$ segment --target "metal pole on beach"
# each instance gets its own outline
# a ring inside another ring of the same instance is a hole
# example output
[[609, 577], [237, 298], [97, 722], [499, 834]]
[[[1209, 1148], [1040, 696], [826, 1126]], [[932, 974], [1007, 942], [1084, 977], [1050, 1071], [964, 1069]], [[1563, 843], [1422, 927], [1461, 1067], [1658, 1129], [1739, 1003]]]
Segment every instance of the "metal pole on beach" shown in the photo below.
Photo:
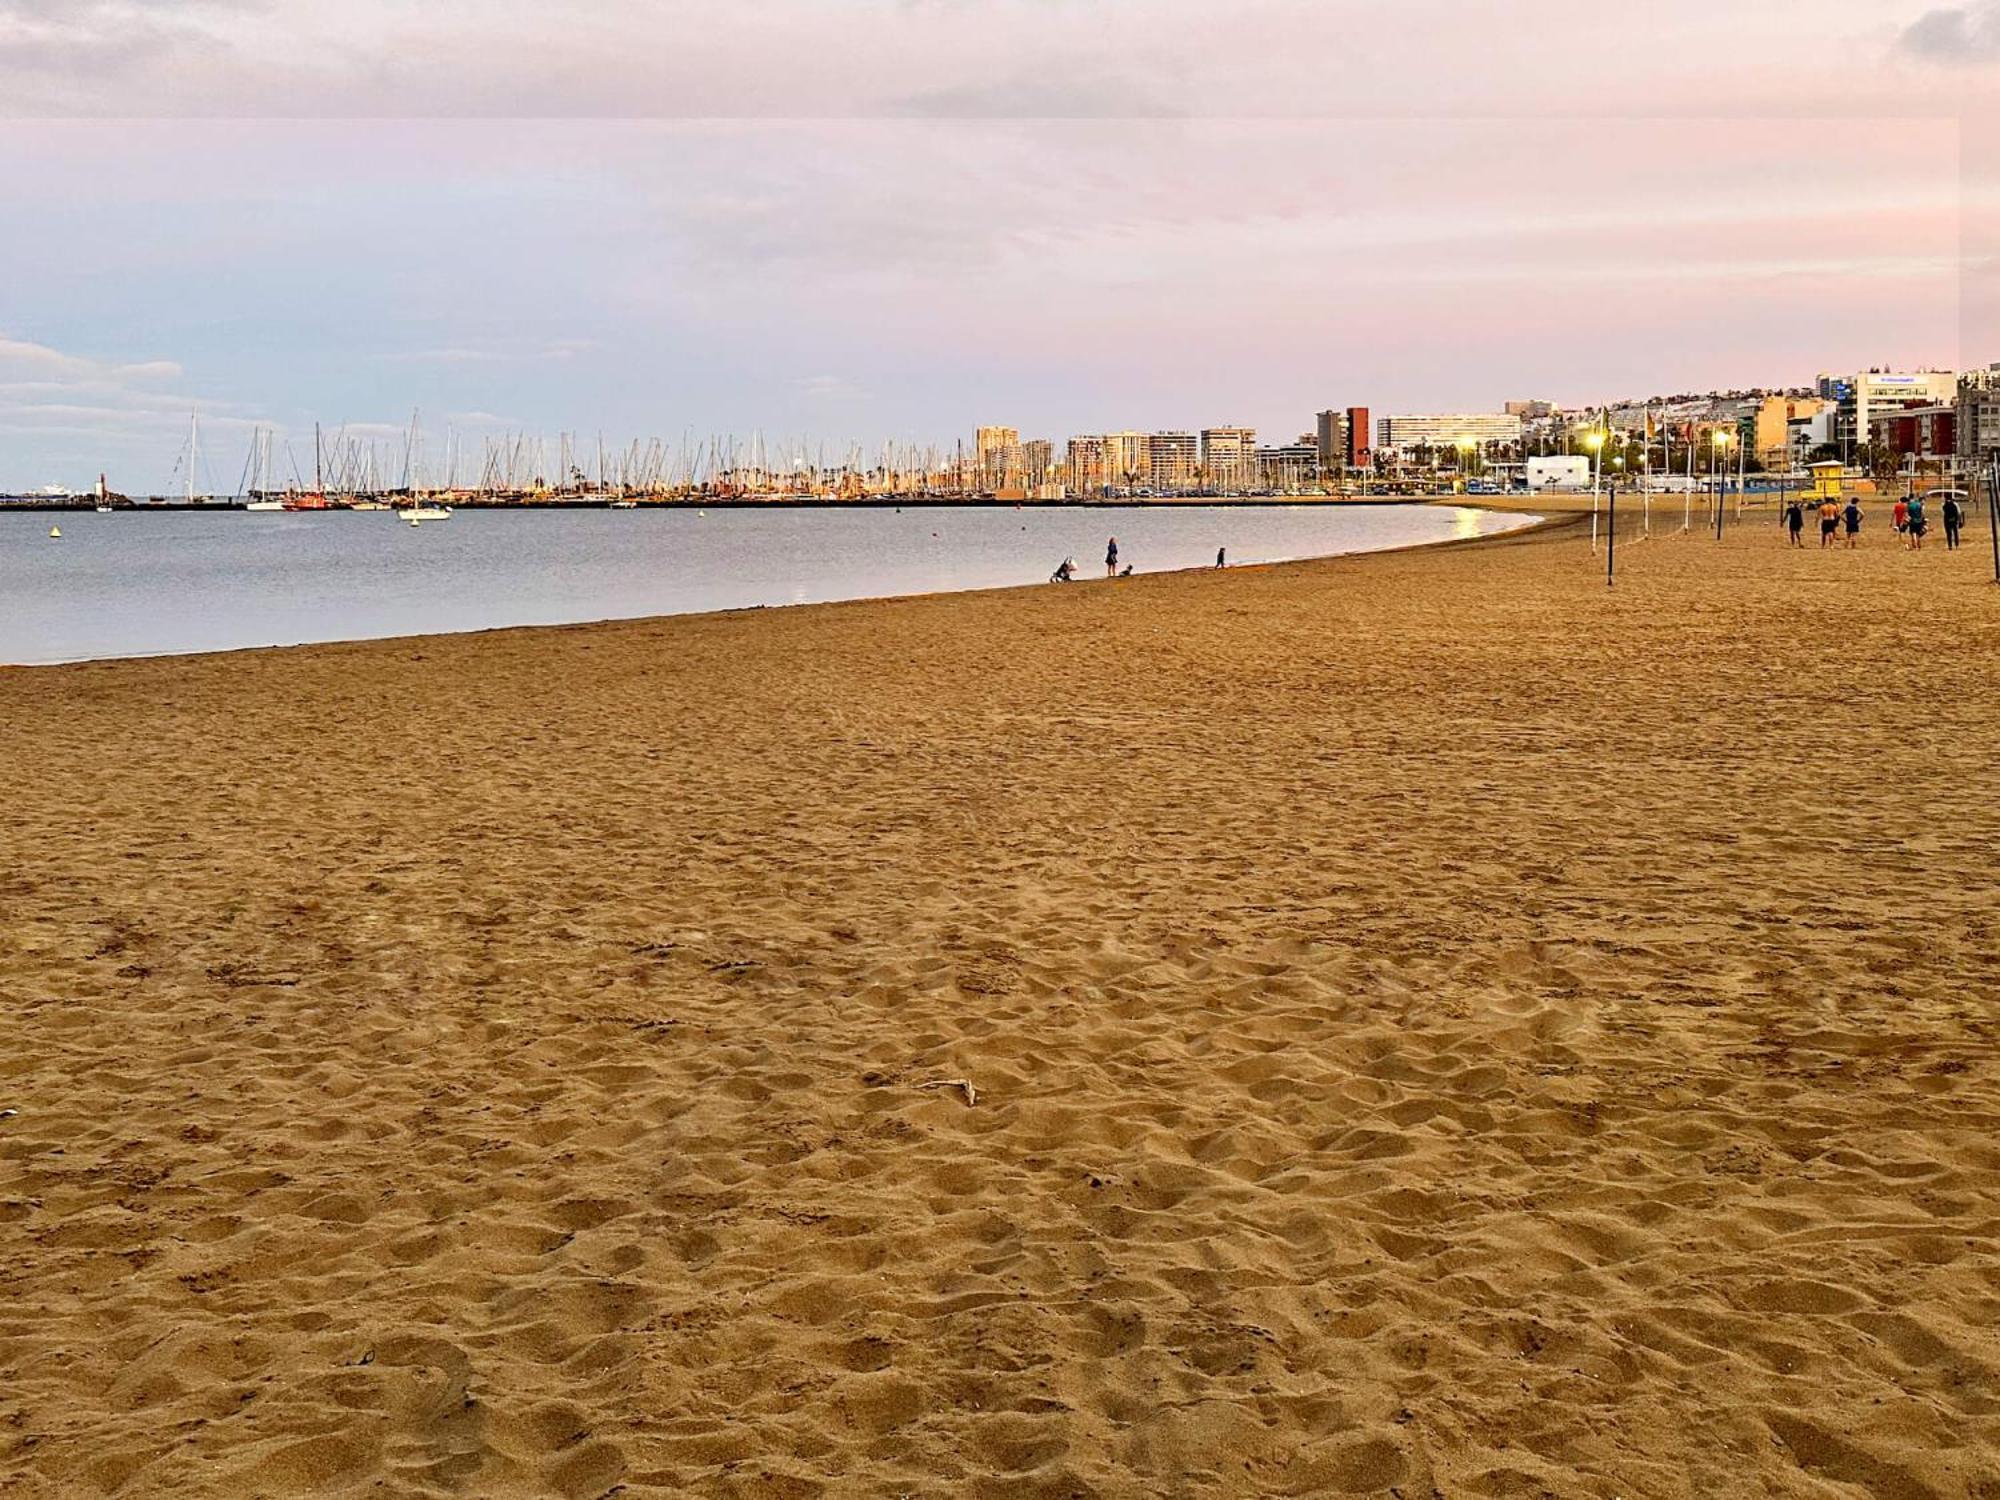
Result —
[[1712, 469], [1715, 475], [1715, 538], [1718, 542], [1722, 540], [1723, 534], [1725, 497], [1723, 473], [1720, 467], [1720, 455], [1715, 452], [1719, 434], [1711, 436]]
[[1996, 452], [1990, 461], [1988, 483], [1989, 528], [1993, 549], [1996, 584], [2000, 584], [2000, 452]]
[[1615, 480], [1609, 492], [1609, 502], [1606, 535], [1607, 587], [1615, 586], [1615, 553], [1616, 523], [1615, 514], [1617, 489]]
[[1593, 500], [1591, 516], [1591, 543], [1593, 556], [1597, 549], [1599, 529], [1599, 511], [1602, 482], [1602, 455], [1605, 435], [1602, 429], [1589, 435], [1585, 442], [1592, 450], [1594, 459], [1593, 474]]

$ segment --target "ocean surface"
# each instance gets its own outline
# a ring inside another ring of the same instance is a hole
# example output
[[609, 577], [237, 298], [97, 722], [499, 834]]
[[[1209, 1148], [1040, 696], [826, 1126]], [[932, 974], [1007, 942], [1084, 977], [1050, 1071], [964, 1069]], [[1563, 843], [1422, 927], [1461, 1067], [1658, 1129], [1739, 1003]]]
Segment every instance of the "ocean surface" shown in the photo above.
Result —
[[460, 511], [449, 520], [412, 526], [390, 513], [0, 513], [0, 663], [30, 664], [587, 621], [1042, 583], [1066, 556], [1075, 558], [1080, 579], [1102, 578], [1108, 538], [1137, 573], [1211, 565], [1220, 546], [1234, 564], [1348, 553], [1490, 534], [1520, 527], [1536, 518], [1449, 506], [1024, 507], [999, 506], [792, 509]]

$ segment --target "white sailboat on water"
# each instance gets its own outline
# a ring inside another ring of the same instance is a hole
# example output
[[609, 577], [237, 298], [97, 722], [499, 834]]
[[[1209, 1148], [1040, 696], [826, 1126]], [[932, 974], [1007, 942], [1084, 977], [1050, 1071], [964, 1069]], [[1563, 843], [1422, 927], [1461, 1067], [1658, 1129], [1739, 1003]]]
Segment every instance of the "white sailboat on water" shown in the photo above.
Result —
[[197, 492], [198, 472], [200, 462], [198, 408], [191, 408], [189, 436], [184, 454], [184, 503], [189, 506], [204, 504], [208, 497]]
[[271, 454], [272, 433], [268, 429], [258, 428], [253, 431], [243, 484], [246, 511], [270, 513], [287, 511], [291, 507], [273, 485]]
[[420, 414], [413, 410], [411, 426], [405, 445], [403, 486], [410, 502], [399, 510], [400, 516], [413, 526], [429, 521], [438, 521], [451, 518], [452, 508], [424, 499], [420, 491], [421, 461], [421, 440]]

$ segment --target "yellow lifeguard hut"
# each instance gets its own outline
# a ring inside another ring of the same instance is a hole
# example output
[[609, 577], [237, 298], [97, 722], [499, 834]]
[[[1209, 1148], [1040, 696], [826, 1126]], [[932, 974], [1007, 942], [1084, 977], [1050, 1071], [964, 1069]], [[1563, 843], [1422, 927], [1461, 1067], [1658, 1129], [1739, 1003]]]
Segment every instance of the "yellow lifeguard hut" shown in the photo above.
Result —
[[1815, 500], [1832, 499], [1838, 501], [1842, 495], [1843, 478], [1845, 465], [1836, 460], [1826, 460], [1806, 465], [1812, 486], [1811, 493]]

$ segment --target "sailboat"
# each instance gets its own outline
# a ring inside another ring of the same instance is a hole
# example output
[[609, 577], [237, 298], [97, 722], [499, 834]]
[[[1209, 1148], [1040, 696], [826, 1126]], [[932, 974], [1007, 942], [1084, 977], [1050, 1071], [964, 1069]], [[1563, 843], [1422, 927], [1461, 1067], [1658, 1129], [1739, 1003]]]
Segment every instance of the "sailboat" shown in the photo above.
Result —
[[[320, 424], [315, 421], [314, 446], [314, 460], [315, 480], [313, 489], [309, 492], [302, 492], [296, 489], [288, 492], [282, 504], [287, 511], [306, 511], [325, 510], [333, 508], [324, 490], [321, 432]], [[294, 476], [296, 481], [296, 466], [294, 462]]]
[[270, 463], [270, 435], [264, 428], [253, 429], [242, 489], [245, 499], [244, 510], [254, 512], [282, 512], [286, 507], [284, 501], [274, 496], [268, 488]]
[[205, 503], [209, 496], [197, 494], [197, 479], [200, 464], [198, 408], [191, 408], [189, 435], [184, 451], [185, 465], [185, 504], [191, 507]]
[[420, 477], [421, 430], [418, 413], [413, 410], [411, 426], [406, 442], [404, 458], [403, 488], [410, 497], [409, 504], [401, 508], [400, 515], [411, 524], [449, 519], [453, 513], [449, 507], [425, 500], [418, 492]]

